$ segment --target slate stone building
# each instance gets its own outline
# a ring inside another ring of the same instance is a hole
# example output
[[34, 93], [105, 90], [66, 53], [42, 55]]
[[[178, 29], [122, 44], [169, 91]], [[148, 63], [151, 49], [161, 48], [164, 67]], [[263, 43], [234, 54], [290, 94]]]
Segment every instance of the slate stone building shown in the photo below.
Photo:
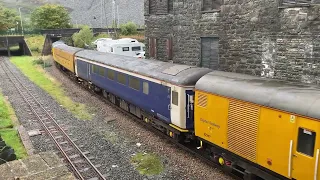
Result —
[[320, 84], [320, 0], [145, 0], [146, 50], [147, 57], [177, 63], [193, 65], [226, 71], [235, 72], [308, 83]]

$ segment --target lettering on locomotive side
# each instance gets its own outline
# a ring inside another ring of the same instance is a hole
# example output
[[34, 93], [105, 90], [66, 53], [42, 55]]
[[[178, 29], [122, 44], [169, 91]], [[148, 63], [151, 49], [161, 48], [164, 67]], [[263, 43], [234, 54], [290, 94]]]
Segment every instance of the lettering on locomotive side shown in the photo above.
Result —
[[219, 129], [220, 129], [220, 125], [214, 123], [210, 121], [200, 118], [200, 121], [204, 123], [208, 124]]
[[210, 138], [212, 136], [206, 133], [204, 133], [204, 136]]

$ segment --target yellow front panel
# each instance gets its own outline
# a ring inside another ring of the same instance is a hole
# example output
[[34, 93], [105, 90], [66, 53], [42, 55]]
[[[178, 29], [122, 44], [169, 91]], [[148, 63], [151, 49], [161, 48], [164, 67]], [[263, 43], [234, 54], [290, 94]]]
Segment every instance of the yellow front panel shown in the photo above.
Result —
[[54, 48], [54, 60], [64, 67], [72, 72], [74, 72], [74, 54], [71, 54], [69, 53], [56, 48]]
[[261, 108], [259, 127], [258, 152], [258, 156], [257, 160], [258, 164], [282, 175], [288, 177], [289, 160], [290, 146], [290, 141], [293, 140], [295, 127], [296, 117], [289, 114], [274, 110], [273, 109]]
[[230, 100], [228, 119], [228, 150], [240, 156], [252, 161], [252, 162], [256, 162], [256, 156], [258, 132], [259, 113], [260, 107], [249, 103], [236, 100]]
[[226, 148], [227, 144], [227, 117], [229, 101], [228, 99], [202, 92], [196, 91], [195, 96], [195, 132], [196, 136], [197, 136], [217, 145], [221, 147]]

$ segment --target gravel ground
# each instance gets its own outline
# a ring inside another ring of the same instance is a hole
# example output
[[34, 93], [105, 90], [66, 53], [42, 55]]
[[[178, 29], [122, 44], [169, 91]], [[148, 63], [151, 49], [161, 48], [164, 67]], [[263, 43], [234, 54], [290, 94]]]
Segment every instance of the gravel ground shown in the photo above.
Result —
[[[46, 70], [59, 81], [60, 81], [68, 94], [74, 101], [86, 104], [92, 114], [94, 114], [94, 118], [89, 121], [80, 121], [62, 107], [45, 92], [31, 82], [17, 70], [16, 71], [22, 81], [26, 83], [31, 91], [39, 97], [40, 102], [50, 109], [54, 118], [67, 129], [71, 137], [76, 140], [76, 144], [84, 151], [90, 151], [89, 156], [94, 164], [100, 164], [99, 170], [108, 176], [107, 179], [210, 179], [233, 179], [226, 175], [219, 170], [207, 165], [198, 159], [193, 157], [188, 153], [175, 147], [175, 145], [147, 130], [133, 120], [112, 108], [99, 99], [93, 96], [88, 92], [80, 88], [53, 66]], [[0, 67], [0, 78], [1, 76], [0, 86], [4, 95], [8, 97], [17, 114], [18, 119], [27, 131], [41, 128], [35, 120], [36, 119], [29, 111], [25, 104], [13, 85], [6, 76]], [[159, 155], [165, 167], [164, 171], [160, 175], [154, 176], [144, 176], [139, 174], [130, 163], [132, 155], [141, 152], [152, 152]], [[51, 140], [45, 135], [31, 137], [31, 140], [37, 152], [41, 152], [51, 150], [56, 150], [52, 143], [47, 143]], [[140, 148], [135, 144], [141, 143]]]

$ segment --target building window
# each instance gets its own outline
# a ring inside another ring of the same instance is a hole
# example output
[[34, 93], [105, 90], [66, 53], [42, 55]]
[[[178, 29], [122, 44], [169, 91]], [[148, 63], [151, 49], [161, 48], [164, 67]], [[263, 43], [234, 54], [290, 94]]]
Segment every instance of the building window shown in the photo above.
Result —
[[305, 154], [312, 157], [314, 156], [314, 150], [316, 137], [316, 133], [302, 128], [299, 128], [298, 140], [297, 149], [298, 152]]
[[206, 12], [207, 11], [219, 11], [221, 7], [222, 4], [223, 6], [223, 0], [202, 0], [202, 11]]
[[126, 85], [126, 75], [122, 73], [119, 73], [118, 72], [117, 77], [118, 82], [124, 85]]
[[149, 56], [155, 58], [156, 58], [157, 50], [156, 48], [157, 44], [157, 39], [155, 38], [149, 38]]
[[141, 47], [139, 46], [134, 46], [136, 47], [132, 47], [132, 51], [141, 51]]
[[133, 77], [129, 77], [129, 87], [130, 87], [138, 91], [140, 91], [140, 82], [138, 78]]
[[172, 104], [176, 105], [177, 107], [178, 105], [178, 101], [179, 97], [178, 96], [178, 92], [174, 91], [172, 91]]
[[167, 40], [167, 45], [166, 43], [167, 49], [167, 54], [168, 60], [172, 60], [173, 58], [173, 50], [172, 45], [173, 47], [172, 41], [172, 37], [169, 37]]
[[173, 13], [173, 0], [168, 0], [168, 13], [171, 13], [169, 14]]
[[217, 37], [202, 37], [201, 40], [201, 57], [200, 66], [202, 67], [209, 68], [215, 70], [217, 70], [219, 66], [219, 38]]
[[143, 93], [148, 95], [149, 93], [149, 86], [148, 82], [143, 82]]
[[129, 47], [123, 47], [123, 49], [122, 47], [123, 51], [129, 51]]
[[149, 0], [149, 14], [156, 14], [156, 9], [157, 11], [156, 7], [157, 9], [156, 0]]
[[115, 71], [109, 69], [107, 72], [107, 75], [108, 79], [113, 80], [115, 79]]

